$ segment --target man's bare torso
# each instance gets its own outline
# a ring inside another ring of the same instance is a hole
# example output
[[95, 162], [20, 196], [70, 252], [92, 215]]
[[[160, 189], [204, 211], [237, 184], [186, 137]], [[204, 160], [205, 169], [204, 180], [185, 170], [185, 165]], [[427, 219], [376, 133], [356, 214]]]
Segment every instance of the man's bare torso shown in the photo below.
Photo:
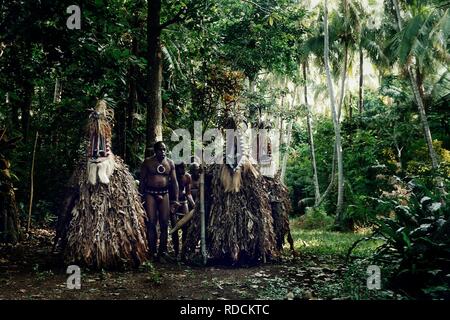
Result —
[[186, 199], [186, 194], [190, 189], [189, 187], [191, 183], [191, 177], [189, 173], [186, 173], [181, 176], [182, 177], [177, 177], [178, 181], [179, 189], [179, 200], [181, 201], [185, 201]]
[[168, 187], [170, 180], [170, 174], [171, 170], [174, 170], [174, 165], [172, 160], [166, 158], [159, 162], [156, 157], [150, 157], [145, 160], [143, 165], [146, 172], [146, 177], [145, 186], [148, 187], [159, 188]]

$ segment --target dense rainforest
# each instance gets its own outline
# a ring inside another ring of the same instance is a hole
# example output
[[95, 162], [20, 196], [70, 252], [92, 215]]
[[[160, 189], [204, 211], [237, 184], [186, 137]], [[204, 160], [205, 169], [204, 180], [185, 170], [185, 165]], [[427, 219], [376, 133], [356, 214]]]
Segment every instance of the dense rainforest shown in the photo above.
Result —
[[[33, 1], [15, 0], [0, 3], [0, 237], [0, 264], [6, 264], [15, 247], [54, 228], [67, 189], [66, 184], [85, 150], [86, 122], [90, 111], [101, 98], [114, 110], [112, 150], [121, 157], [137, 181], [141, 163], [156, 141], [165, 140], [169, 149], [178, 144], [170, 138], [179, 127], [193, 132], [195, 121], [202, 121], [204, 129], [224, 126], [224, 114], [244, 119], [249, 127], [263, 126], [279, 131], [279, 153], [276, 165], [280, 179], [289, 189], [292, 208], [290, 219], [296, 249], [302, 254], [323, 257], [336, 255], [346, 260], [346, 282], [330, 285], [318, 293], [312, 285], [307, 289], [266, 290], [264, 297], [316, 296], [328, 298], [346, 294], [345, 298], [393, 298], [365, 289], [352, 287], [350, 279], [366, 277], [366, 264], [379, 266], [383, 271], [382, 286], [406, 298], [450, 298], [450, 216], [448, 192], [450, 188], [450, 2], [442, 0], [325, 0], [321, 1], [279, 0], [127, 0]], [[160, 282], [160, 271], [146, 264], [152, 282]], [[35, 276], [48, 277], [40, 263], [33, 268]], [[0, 278], [0, 285], [14, 280]], [[253, 292], [244, 297], [262, 297]], [[230, 297], [242, 298], [235, 291]]]

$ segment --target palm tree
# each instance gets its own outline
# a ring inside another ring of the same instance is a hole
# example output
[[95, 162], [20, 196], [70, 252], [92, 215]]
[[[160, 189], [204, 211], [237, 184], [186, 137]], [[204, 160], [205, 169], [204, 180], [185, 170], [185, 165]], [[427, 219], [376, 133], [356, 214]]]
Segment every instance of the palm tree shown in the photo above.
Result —
[[318, 36], [314, 34], [309, 34], [313, 30], [309, 24], [305, 29], [310, 30], [302, 36], [301, 40], [302, 45], [297, 48], [299, 49], [298, 56], [298, 60], [301, 65], [302, 75], [303, 81], [304, 103], [306, 108], [307, 114], [307, 127], [310, 150], [311, 163], [312, 167], [315, 199], [314, 206], [318, 206], [321, 199], [317, 168], [316, 157], [314, 142], [313, 128], [312, 117], [312, 107], [308, 101], [308, 85], [307, 70], [309, 67], [309, 61], [311, 57], [314, 52], [314, 46], [311, 46], [310, 40], [313, 38], [318, 38]]
[[304, 99], [305, 105], [307, 109], [307, 125], [309, 142], [310, 146], [311, 160], [313, 172], [313, 176], [315, 195], [315, 206], [318, 206], [320, 199], [320, 190], [319, 186], [317, 169], [315, 151], [314, 142], [311, 107], [308, 102], [307, 67], [307, 61], [302, 63], [303, 76], [304, 84]]
[[436, 70], [431, 67], [436, 61], [443, 61], [448, 64], [450, 57], [446, 49], [446, 44], [449, 36], [448, 19], [448, 7], [444, 12], [444, 7], [438, 8], [433, 8], [422, 3], [417, 3], [408, 7], [412, 17], [406, 21], [404, 25], [398, 0], [393, 0], [398, 35], [393, 38], [390, 44], [398, 47], [395, 52], [400, 63], [407, 72], [415, 100], [418, 107], [420, 118], [424, 132], [432, 167], [436, 171], [439, 167], [439, 161], [433, 146], [431, 133], [428, 122], [424, 102], [424, 79], [428, 70]]
[[[335, 78], [340, 79], [340, 83], [339, 98], [336, 104], [337, 120], [340, 121], [342, 107], [345, 100], [345, 86], [348, 70], [352, 61], [352, 55], [356, 48], [356, 43], [361, 43], [361, 39], [359, 31], [361, 28], [365, 14], [363, 9], [358, 1], [346, 0], [340, 1], [339, 13], [332, 16], [331, 23], [331, 34], [327, 29], [328, 37], [328, 67], [331, 75]], [[305, 47], [307, 47], [308, 53], [312, 53], [319, 58], [316, 62], [320, 65], [326, 65], [323, 59], [324, 45], [323, 33], [313, 31], [305, 43]], [[316, 202], [314, 206], [319, 206], [326, 197], [334, 185], [336, 168], [337, 152], [338, 149], [335, 144], [331, 174], [331, 180], [325, 191]], [[342, 195], [340, 201], [338, 198], [338, 203], [344, 200]], [[362, 50], [360, 50], [361, 55], [362, 57]], [[327, 13], [327, 21], [328, 19], [328, 11]], [[362, 100], [362, 92], [360, 96]], [[360, 84], [362, 88], [362, 82]]]
[[[345, 94], [345, 83], [347, 79], [347, 74], [352, 55], [356, 48], [355, 46], [358, 42], [360, 25], [361, 25], [364, 13], [358, 1], [344, 0], [340, 3], [339, 10], [339, 14], [334, 16], [331, 22], [334, 31], [338, 46], [335, 51], [337, 52], [336, 69], [341, 68], [341, 87], [339, 96], [338, 113], [338, 119], [340, 120], [341, 111], [343, 106]], [[342, 57], [339, 56], [342, 51], [343, 53]], [[343, 51], [341, 50], [343, 46]]]
[[343, 210], [344, 182], [343, 165], [343, 161], [341, 139], [340, 124], [336, 108], [336, 104], [334, 98], [334, 93], [333, 86], [329, 64], [329, 43], [328, 20], [328, 2], [329, 1], [325, 0], [324, 9], [324, 61], [328, 87], [332, 115], [334, 127], [335, 135], [335, 146], [337, 158], [338, 180], [338, 196], [336, 210], [336, 226], [343, 226], [343, 216], [342, 214]]

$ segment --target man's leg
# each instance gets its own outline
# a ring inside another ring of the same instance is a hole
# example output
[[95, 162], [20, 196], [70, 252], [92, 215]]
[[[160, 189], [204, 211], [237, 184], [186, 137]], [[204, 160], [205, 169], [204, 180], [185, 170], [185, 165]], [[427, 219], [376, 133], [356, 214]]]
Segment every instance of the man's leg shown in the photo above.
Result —
[[168, 227], [169, 220], [170, 218], [170, 212], [169, 195], [165, 194], [163, 198], [163, 199], [158, 202], [159, 219], [160, 233], [160, 240], [158, 254], [164, 253], [167, 252]]
[[157, 250], [156, 249], [157, 236], [156, 225], [157, 221], [156, 206], [157, 205], [155, 200], [153, 196], [151, 195], [147, 195], [146, 197], [145, 206], [148, 220], [147, 223], [147, 232], [148, 242], [150, 253], [151, 256], [155, 255]]

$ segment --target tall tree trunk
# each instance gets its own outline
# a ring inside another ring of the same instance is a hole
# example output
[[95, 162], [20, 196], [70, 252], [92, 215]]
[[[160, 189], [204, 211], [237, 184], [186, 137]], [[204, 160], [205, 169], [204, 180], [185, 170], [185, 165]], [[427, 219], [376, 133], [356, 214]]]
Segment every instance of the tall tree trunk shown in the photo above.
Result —
[[25, 141], [27, 141], [29, 135], [30, 119], [30, 115], [31, 107], [33, 96], [34, 86], [31, 81], [27, 79], [24, 84], [24, 99], [21, 105], [21, 111], [22, 129], [24, 140]]
[[[0, 242], [14, 243], [18, 242], [20, 238], [19, 217], [18, 209], [16, 203], [15, 195], [11, 177], [9, 175], [9, 169], [0, 171], [0, 181], [3, 186], [1, 191], [0, 189]], [[1, 162], [4, 159], [0, 159]]]
[[13, 96], [9, 96], [8, 103], [10, 106], [11, 124], [11, 128], [18, 128], [20, 127], [19, 116], [18, 109], [19, 111], [18, 105], [18, 101]]
[[[344, 65], [342, 70], [341, 81], [341, 86], [339, 102], [337, 116], [339, 122], [341, 118], [341, 112], [344, 99], [345, 95], [345, 83], [347, 74], [348, 56], [348, 46], [349, 48], [348, 36], [349, 35], [345, 34], [344, 43]], [[343, 0], [344, 8], [344, 20], [347, 20], [347, 9], [348, 5], [347, 4], [347, 0]]]
[[[279, 116], [279, 146], [282, 146], [284, 141], [283, 121], [282, 115], [281, 113]], [[282, 96], [281, 101], [281, 109], [283, 109], [284, 105], [284, 96]], [[280, 162], [279, 165], [279, 169], [281, 169], [280, 165], [282, 164]], [[280, 150], [280, 155], [282, 155], [282, 153]], [[282, 160], [282, 157], [281, 158]]]
[[419, 66], [417, 64], [416, 67], [416, 80], [418, 91], [423, 102], [425, 98], [424, 85], [424, 75], [421, 71]]
[[[280, 113], [279, 120], [279, 146], [282, 146], [285, 140], [285, 135], [283, 127], [283, 115], [284, 114]], [[280, 80], [278, 84], [284, 89], [288, 88], [287, 87], [287, 77], [284, 77], [284, 78]], [[280, 152], [280, 155], [281, 161], [279, 164], [280, 173], [282, 174], [282, 160], [284, 156], [282, 152]], [[282, 111], [284, 107], [285, 95], [284, 92], [281, 98], [281, 109]]]
[[10, 161], [1, 153], [6, 150], [13, 148], [13, 143], [9, 142], [6, 135], [6, 129], [0, 127], [0, 206], [0, 242], [17, 243], [20, 239], [20, 229], [19, 214], [16, 202], [15, 193], [10, 172]]
[[[294, 120], [290, 119], [287, 126], [286, 150], [286, 152], [285, 152], [282, 160], [281, 175], [280, 179], [283, 184], [286, 173], [287, 161], [289, 153], [289, 149], [291, 141], [292, 135], [292, 131], [293, 121]], [[287, 103], [288, 105], [288, 112], [294, 108], [295, 101], [297, 94], [297, 87], [295, 87], [294, 90], [290, 107], [289, 106], [289, 102]]]
[[253, 78], [249, 78], [249, 92], [252, 94], [256, 92], [256, 82], [255, 78], [251, 77]]
[[290, 120], [287, 126], [286, 131], [287, 129], [286, 146], [286, 150], [283, 156], [281, 170], [281, 174], [280, 179], [282, 183], [284, 183], [285, 175], [286, 175], [287, 161], [289, 153], [289, 151], [288, 149], [290, 145], [291, 140], [292, 128], [292, 120]]
[[[128, 100], [126, 114], [126, 119], [125, 154], [125, 158], [130, 167], [134, 169], [136, 168], [137, 163], [135, 163], [135, 155], [137, 151], [137, 146], [136, 139], [134, 139], [132, 134], [135, 123], [134, 119], [134, 115], [136, 111], [137, 107], [137, 80], [136, 82], [137, 74], [137, 69], [135, 65], [131, 65], [129, 69], [128, 82]], [[132, 46], [131, 51], [134, 56], [137, 56], [138, 52], [138, 42], [137, 38], [133, 35], [132, 42]]]
[[359, 48], [359, 95], [358, 106], [359, 114], [361, 115], [363, 111], [363, 82], [364, 78], [363, 69], [363, 51], [361, 42], [360, 41]]
[[321, 196], [318, 202], [316, 203], [315, 203], [314, 207], [319, 207], [320, 205], [327, 196], [333, 187], [335, 183], [336, 171], [336, 158], [337, 154], [336, 149], [336, 143], [334, 143], [333, 146], [333, 150], [332, 165], [330, 177], [330, 182], [327, 187], [325, 191]]
[[20, 104], [21, 114], [21, 121], [23, 137], [25, 142], [28, 140], [30, 125], [30, 114], [34, 91], [34, 84], [32, 80], [33, 75], [31, 70], [32, 64], [32, 52], [31, 43], [25, 42], [23, 46], [24, 54], [24, 68], [22, 69], [21, 82], [23, 93], [23, 99]]
[[423, 128], [426, 141], [428, 147], [429, 155], [431, 159], [433, 169], [438, 169], [439, 163], [432, 142], [432, 138], [431, 133], [428, 122], [424, 105], [422, 98], [420, 94], [420, 90], [418, 86], [415, 78], [414, 73], [410, 66], [408, 66], [408, 72], [410, 80], [416, 101], [419, 111], [421, 121]]
[[348, 100], [348, 113], [350, 121], [352, 121], [353, 113], [352, 103], [353, 103], [351, 94], [348, 98], [349, 102]]
[[341, 112], [345, 94], [345, 83], [347, 74], [348, 56], [348, 44], [349, 43], [345, 42], [344, 51], [344, 64], [341, 77], [341, 87], [339, 101], [338, 108], [338, 112], [337, 116], [339, 122], [341, 117]]
[[148, 90], [147, 113], [146, 150], [152, 149], [155, 142], [162, 140], [162, 102], [161, 95], [162, 73], [162, 57], [161, 42], [160, 38], [161, 34], [160, 24], [161, 4], [161, 0], [153, 0], [148, 2], [147, 31], [148, 53]]
[[310, 148], [311, 159], [313, 172], [313, 178], [315, 193], [315, 205], [317, 205], [320, 199], [320, 192], [318, 178], [316, 161], [315, 154], [314, 140], [313, 136], [312, 121], [312, 114], [311, 109], [308, 103], [307, 79], [307, 70], [306, 61], [302, 65], [303, 70], [304, 86], [304, 98], [305, 104], [307, 108], [307, 125], [308, 133]]
[[328, 21], [328, 2], [329, 1], [325, 0], [324, 11], [324, 29], [325, 33], [324, 40], [324, 56], [325, 68], [329, 93], [332, 115], [334, 127], [335, 135], [335, 141], [337, 158], [338, 180], [338, 196], [336, 210], [336, 225], [342, 227], [343, 225], [343, 218], [342, 214], [343, 204], [344, 186], [343, 163], [342, 149], [341, 140], [340, 125], [336, 109], [334, 97], [334, 93], [330, 70], [329, 65], [329, 44]]
[[[429, 155], [432, 163], [432, 167], [435, 171], [439, 167], [439, 163], [432, 142], [432, 138], [422, 97], [420, 93], [420, 88], [418, 84], [419, 79], [415, 76], [411, 66], [407, 66], [407, 69], [413, 92], [416, 102], [417, 103], [421, 121], [423, 127], [425, 138], [428, 147]], [[397, 25], [400, 32], [402, 29], [402, 24], [399, 5], [397, 0], [393, 0], [394, 6], [396, 11]]]
[[59, 103], [61, 102], [62, 94], [62, 84], [59, 78], [57, 77], [56, 76], [55, 83], [54, 92], [53, 103]]
[[26, 232], [28, 233], [30, 231], [31, 225], [31, 217], [33, 204], [34, 190], [35, 161], [37, 144], [38, 138], [38, 131], [36, 131], [36, 132], [33, 151], [32, 156], [32, 162], [30, 174], [30, 196], [29, 201], [28, 216]]
[[201, 169], [199, 185], [199, 189], [200, 195], [199, 193], [200, 209], [200, 220], [201, 218], [200, 227], [200, 234], [201, 252], [203, 259], [203, 264], [206, 265], [207, 261], [206, 238], [206, 222], [205, 199], [205, 171], [203, 163], [203, 161], [200, 167]]

